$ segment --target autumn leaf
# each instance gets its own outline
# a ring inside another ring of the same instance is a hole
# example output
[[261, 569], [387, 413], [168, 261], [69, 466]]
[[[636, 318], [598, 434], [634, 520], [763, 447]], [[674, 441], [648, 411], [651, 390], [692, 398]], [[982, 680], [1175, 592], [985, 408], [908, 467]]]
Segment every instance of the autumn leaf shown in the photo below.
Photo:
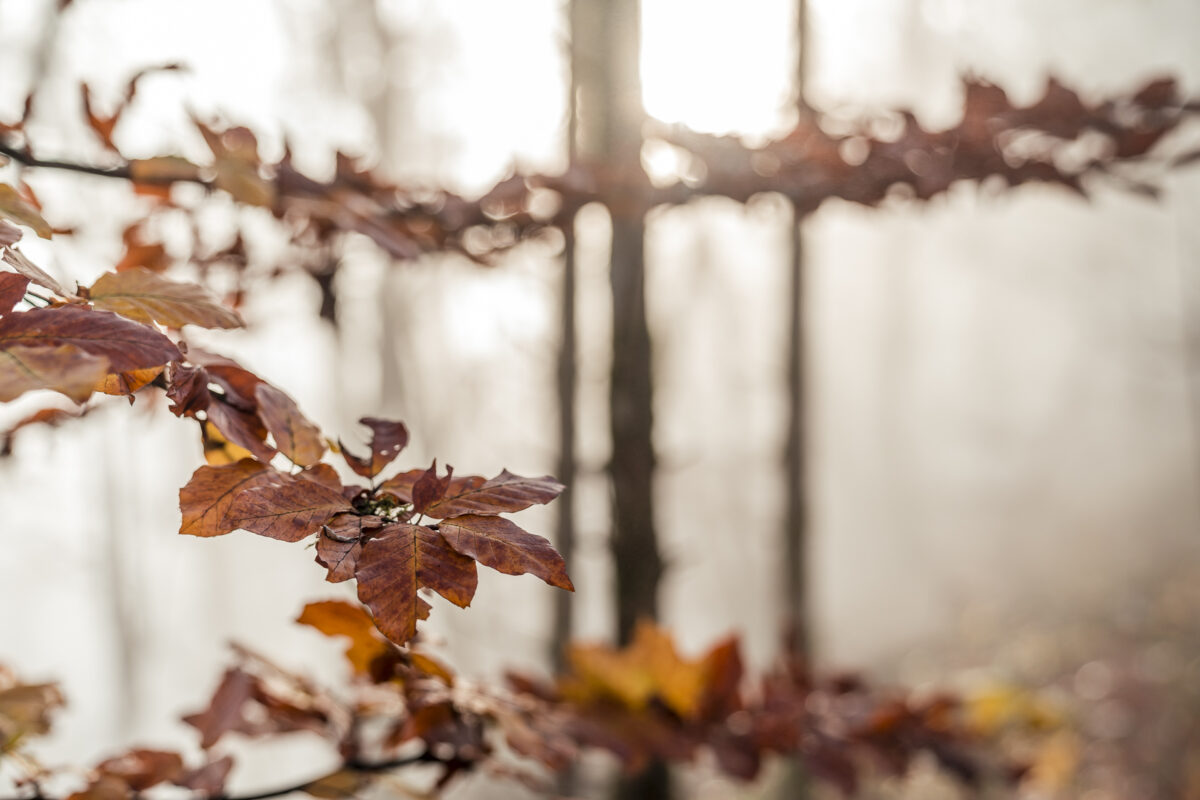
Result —
[[324, 527], [316, 545], [316, 562], [328, 569], [327, 581], [333, 583], [343, 582], [353, 578], [365, 539], [366, 535], [383, 527], [384, 520], [374, 515], [340, 514], [331, 519]]
[[231, 756], [226, 755], [186, 772], [174, 781], [176, 785], [193, 790], [209, 797], [214, 797], [222, 795], [228, 775], [233, 766], [234, 762]]
[[259, 415], [274, 439], [278, 450], [299, 466], [309, 466], [320, 461], [326, 449], [325, 442], [318, 428], [305, 418], [294, 401], [284, 392], [266, 383], [261, 383], [254, 388], [254, 396], [257, 401]]
[[370, 616], [358, 605], [338, 600], [307, 603], [296, 622], [312, 627], [327, 636], [342, 636], [351, 640], [345, 655], [355, 671], [360, 674], [369, 674], [374, 659], [392, 650], [392, 645], [381, 636]]
[[236, 463], [244, 459], [253, 458], [253, 454], [248, 450], [225, 438], [212, 422], [206, 421], [201, 424], [203, 451], [205, 460], [209, 465], [218, 466]]
[[566, 571], [566, 566], [561, 556], [546, 539], [525, 531], [510, 521], [497, 516], [467, 515], [447, 520], [439, 524], [438, 530], [454, 550], [500, 572], [513, 575], [531, 574], [551, 585], [570, 591], [575, 591]]
[[305, 793], [323, 800], [342, 800], [361, 796], [365, 790], [369, 788], [374, 780], [372, 775], [346, 767], [342, 768], [306, 784], [299, 789]]
[[74, 294], [69, 292], [54, 278], [32, 262], [18, 250], [11, 248], [5, 248], [2, 254], [2, 259], [20, 274], [28, 278], [34, 284], [49, 289], [56, 294], [63, 297], [68, 297]]
[[8, 247], [18, 242], [23, 237], [23, 231], [0, 218], [0, 247]]
[[293, 479], [239, 491], [228, 512], [228, 520], [237, 527], [271, 538], [289, 542], [297, 542], [316, 532], [337, 513], [350, 511], [354, 509], [342, 495], [314, 482], [300, 479]]
[[437, 463], [435, 458], [430, 468], [423, 473], [412, 486], [412, 500], [415, 510], [422, 513], [432, 504], [444, 497], [451, 483], [454, 468], [448, 466], [446, 475], [440, 479], [437, 475]]
[[203, 466], [197, 469], [179, 494], [182, 517], [180, 534], [207, 537], [223, 535], [237, 528], [228, 517], [230, 508], [239, 493], [260, 485], [282, 482], [283, 478], [276, 471], [264, 464], [247, 459], [225, 466]]
[[538, 478], [525, 478], [503, 470], [501, 474], [477, 486], [468, 485], [459, 493], [449, 492], [447, 496], [427, 506], [422, 512], [436, 518], [456, 517], [462, 515], [490, 515], [520, 511], [534, 504], [545, 504], [556, 498], [566, 488], [549, 476]]
[[111, 372], [128, 372], [161, 365], [182, 358], [178, 348], [166, 337], [152, 328], [104, 311], [94, 311], [76, 306], [65, 306], [56, 308], [38, 308], [0, 318], [0, 349], [7, 349], [15, 345], [48, 346], [71, 345], [90, 354], [107, 358]]
[[136, 184], [159, 186], [179, 181], [194, 181], [200, 178], [200, 168], [180, 156], [161, 156], [152, 158], [131, 160], [128, 165], [132, 182]]
[[379, 492], [391, 495], [400, 503], [410, 503], [414, 500], [412, 494], [415, 484], [428, 471], [420, 467], [394, 476], [379, 485]]
[[226, 733], [237, 729], [243, 717], [243, 708], [253, 697], [257, 681], [253, 676], [243, 670], [234, 668], [226, 671], [208, 706], [204, 711], [183, 717], [183, 721], [198, 730], [201, 735], [201, 747], [207, 749], [211, 747]]
[[97, 770], [103, 774], [121, 779], [132, 789], [139, 792], [161, 783], [175, 780], [183, 773], [184, 767], [182, 757], [174, 752], [145, 749], [134, 749], [116, 757], [108, 759], [98, 765]]
[[406, 524], [395, 524], [385, 527], [385, 533], [367, 542], [359, 559], [357, 573], [359, 599], [370, 608], [378, 628], [393, 642], [402, 645], [414, 636], [419, 612], [417, 590], [422, 585], [427, 586], [461, 607], [468, 605], [474, 593], [477, 580], [474, 562], [452, 551], [436, 532], [426, 527]]
[[163, 366], [121, 373], [110, 373], [97, 385], [96, 390], [109, 395], [130, 395], [154, 381], [164, 370]]
[[275, 449], [266, 444], [265, 439], [268, 432], [259, 417], [252, 413], [241, 410], [217, 398], [210, 395], [210, 402], [205, 411], [208, 420], [226, 439], [251, 453], [260, 461], [267, 463], [273, 459], [276, 453]]
[[208, 388], [209, 378], [208, 373], [201, 367], [197, 367], [173, 364], [168, 376], [166, 394], [171, 403], [169, 410], [177, 416], [194, 416], [208, 407], [211, 401], [211, 393]]
[[64, 705], [64, 699], [56, 684], [16, 684], [0, 690], [0, 755], [26, 737], [44, 734], [50, 731], [50, 714]]
[[32, 346], [16, 345], [0, 351], [0, 401], [10, 401], [31, 390], [48, 389], [62, 393], [77, 403], [85, 402], [108, 372], [108, 361], [103, 357], [92, 355], [76, 347], [64, 344], [56, 346]]
[[198, 347], [189, 346], [187, 360], [198, 367], [203, 367], [208, 377], [224, 391], [227, 401], [242, 410], [249, 411], [256, 408], [255, 391], [260, 384], [265, 383], [262, 379], [232, 359], [206, 351]]
[[204, 288], [195, 284], [170, 281], [139, 265], [121, 272], [104, 273], [84, 294], [96, 308], [114, 312], [133, 320], [146, 323], [155, 322], [168, 327], [179, 328], [191, 323], [206, 328], [235, 328], [244, 325], [237, 314], [226, 308]]
[[18, 191], [8, 184], [0, 183], [0, 218], [6, 218], [22, 225], [32, 228], [39, 237], [49, 239], [52, 235], [52, 229], [48, 222], [43, 218], [39, 210], [21, 195]]
[[0, 314], [5, 314], [11, 311], [15, 305], [23, 299], [30, 281], [27, 277], [21, 275], [9, 273], [0, 273]]
[[408, 443], [409, 435], [407, 428], [402, 422], [389, 421], [371, 417], [359, 419], [359, 423], [372, 429], [371, 454], [369, 459], [362, 459], [352, 454], [345, 445], [339, 441], [339, 445], [344, 459], [355, 473], [369, 479], [374, 477], [396, 458]]

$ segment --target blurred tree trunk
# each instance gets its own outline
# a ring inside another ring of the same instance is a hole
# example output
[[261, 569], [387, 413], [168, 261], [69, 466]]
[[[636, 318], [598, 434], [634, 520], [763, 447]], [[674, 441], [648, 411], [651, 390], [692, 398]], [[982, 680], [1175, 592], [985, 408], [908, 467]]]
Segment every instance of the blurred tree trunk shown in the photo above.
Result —
[[[604, 200], [612, 220], [610, 276], [612, 295], [612, 356], [610, 398], [611, 457], [609, 467], [613, 496], [613, 528], [611, 547], [615, 577], [617, 638], [621, 644], [629, 642], [639, 617], [657, 617], [659, 584], [663, 569], [654, 520], [654, 472], [651, 346], [646, 316], [644, 242], [648, 183], [640, 162], [644, 114], [640, 83], [640, 16], [638, 0], [573, 0], [571, 7], [571, 38], [574, 43], [579, 120], [579, 153], [585, 161], [605, 165], [620, 188]], [[622, 781], [616, 793], [623, 800], [659, 800], [669, 796], [669, 774], [664, 764], [656, 763], [639, 775]]]

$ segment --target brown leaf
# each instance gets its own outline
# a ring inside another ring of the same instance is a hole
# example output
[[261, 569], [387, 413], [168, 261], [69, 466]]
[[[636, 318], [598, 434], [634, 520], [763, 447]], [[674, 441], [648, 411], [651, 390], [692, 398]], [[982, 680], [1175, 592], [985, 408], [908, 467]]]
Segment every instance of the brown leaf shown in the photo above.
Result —
[[52, 235], [52, 228], [35, 206], [23, 197], [18, 191], [8, 184], [0, 183], [0, 218], [6, 218], [20, 224], [32, 228], [39, 237], [49, 239]]
[[412, 495], [415, 484], [428, 470], [417, 468], [397, 475], [383, 482], [379, 487], [379, 492], [393, 495], [400, 503], [411, 503], [413, 499]]
[[230, 358], [208, 352], [198, 347], [188, 347], [187, 360], [193, 364], [204, 368], [210, 378], [222, 388], [229, 402], [244, 411], [250, 411], [256, 408], [255, 389], [265, 381]]
[[91, 782], [83, 791], [73, 793], [67, 796], [67, 800], [124, 800], [132, 795], [132, 789], [122, 780], [114, 776], [106, 775], [100, 775], [96, 780]]
[[327, 800], [344, 800], [361, 796], [365, 790], [369, 788], [374, 780], [372, 775], [348, 768], [342, 768], [302, 786], [300, 790], [311, 796]]
[[532, 574], [551, 585], [570, 591], [574, 591], [562, 558], [546, 539], [525, 531], [510, 521], [496, 516], [468, 515], [447, 520], [439, 524], [438, 530], [454, 550], [502, 573], [515, 575]]
[[433, 503], [444, 497], [452, 481], [453, 467], [447, 467], [447, 474], [441, 478], [437, 478], [437, 464], [435, 459], [430, 468], [423, 473], [414, 484], [412, 490], [412, 500], [415, 510], [422, 513]]
[[304, 469], [296, 476], [317, 483], [335, 492], [342, 493], [344, 488], [336, 471], [330, 464], [319, 463]]
[[523, 510], [534, 504], [545, 504], [556, 498], [566, 488], [551, 477], [527, 478], [512, 474], [505, 470], [501, 474], [477, 486], [466, 485], [459, 493], [450, 492], [448, 496], [429, 505], [422, 513], [438, 518], [454, 517], [469, 514], [492, 515]]
[[369, 461], [352, 455], [343, 443], [339, 442], [343, 457], [354, 472], [369, 479], [374, 477], [396, 458], [408, 443], [409, 433], [404, 423], [369, 417], [359, 419], [360, 423], [372, 429], [371, 454]]
[[289, 542], [297, 542], [316, 532], [337, 513], [354, 510], [342, 495], [312, 481], [293, 479], [282, 483], [263, 485], [240, 491], [228, 511], [228, 518], [235, 526], [267, 537]]
[[198, 730], [201, 736], [201, 747], [207, 749], [211, 747], [226, 733], [236, 729], [242, 721], [244, 705], [254, 697], [257, 680], [252, 675], [240, 669], [232, 668], [226, 671], [207, 708], [202, 712], [183, 717], [183, 721]]
[[229, 510], [239, 493], [260, 485], [282, 481], [282, 476], [270, 467], [256, 461], [245, 459], [234, 464], [223, 466], [203, 466], [196, 470], [190, 480], [180, 491], [180, 508], [182, 513], [181, 534], [205, 537], [211, 537], [227, 533], [237, 528], [228, 517]]
[[402, 645], [414, 636], [419, 612], [417, 590], [423, 584], [460, 606], [469, 605], [477, 580], [473, 562], [451, 551], [437, 533], [426, 527], [406, 524], [394, 524], [386, 527], [384, 534], [370, 540], [364, 547], [359, 560], [357, 574], [359, 599], [371, 609], [377, 627], [393, 642]]
[[176, 156], [162, 156], [152, 158], [131, 160], [128, 165], [132, 181], [136, 184], [163, 186], [178, 181], [194, 181], [200, 178], [200, 168], [183, 158]]
[[318, 428], [305, 418], [294, 401], [286, 393], [266, 383], [261, 383], [255, 387], [254, 396], [259, 406], [259, 415], [274, 438], [277, 449], [295, 463], [301, 466], [310, 466], [320, 461], [326, 449], [324, 440]]
[[43, 389], [58, 391], [78, 403], [86, 401], [108, 372], [108, 361], [103, 357], [92, 355], [74, 346], [65, 344], [57, 346], [32, 346], [14, 345], [0, 351], [0, 401], [8, 402], [28, 391]]
[[0, 442], [0, 456], [8, 456], [12, 454], [15, 435], [19, 430], [27, 426], [37, 424], [44, 424], [54, 427], [69, 419], [75, 419], [84, 415], [87, 411], [87, 407], [68, 411], [58, 408], [45, 408], [26, 416], [3, 432]]
[[328, 569], [327, 581], [333, 583], [343, 582], [354, 577], [366, 534], [382, 528], [385, 521], [376, 516], [362, 516], [355, 514], [339, 514], [330, 520], [324, 527], [316, 545], [316, 562]]
[[308, 603], [296, 621], [314, 628], [327, 636], [345, 636], [352, 642], [346, 651], [346, 657], [358, 674], [369, 674], [372, 662], [378, 657], [391, 651], [392, 645], [381, 636], [370, 616], [358, 605], [338, 600]]
[[56, 684], [19, 684], [0, 690], [0, 754], [4, 753], [10, 744], [26, 736], [40, 735], [50, 731], [50, 714], [64, 705], [63, 697]]
[[217, 428], [225, 438], [251, 453], [260, 461], [267, 463], [273, 459], [276, 453], [275, 449], [266, 444], [267, 430], [259, 417], [252, 413], [243, 411], [210, 394], [210, 402], [205, 411], [208, 421]]
[[17, 303], [21, 301], [24, 297], [30, 281], [26, 276], [10, 273], [0, 273], [0, 315], [10, 312]]
[[50, 290], [59, 296], [68, 297], [73, 295], [64, 288], [58, 281], [32, 262], [18, 250], [10, 247], [3, 250], [2, 259], [20, 274], [30, 279], [32, 283]]
[[164, 271], [170, 266], [171, 260], [164, 245], [160, 242], [143, 242], [143, 223], [136, 223], [125, 229], [122, 236], [125, 246], [125, 252], [120, 261], [115, 265], [114, 270], [119, 273], [138, 267], [142, 267], [156, 273]]
[[166, 394], [171, 403], [169, 410], [177, 416], [194, 416], [199, 412], [205, 410], [210, 404], [211, 394], [208, 388], [209, 376], [203, 368], [173, 364], [168, 376]]
[[0, 318], [0, 350], [16, 345], [47, 346], [71, 345], [90, 354], [107, 358], [111, 372], [128, 372], [162, 365], [181, 358], [178, 348], [166, 337], [152, 328], [104, 311], [93, 311], [77, 306], [70, 305], [54, 308], [40, 308]]
[[98, 765], [97, 770], [105, 775], [119, 778], [135, 791], [142, 791], [160, 783], [173, 781], [182, 774], [184, 767], [182, 758], [179, 753], [145, 749], [133, 749], [119, 756], [106, 760]]
[[22, 238], [23, 234], [20, 229], [0, 219], [0, 247], [8, 247], [16, 243]]
[[215, 797], [223, 794], [227, 777], [233, 766], [234, 762], [231, 756], [226, 755], [186, 772], [174, 781], [176, 785], [193, 790], [209, 797]]
[[179, 328], [190, 323], [207, 328], [234, 328], [243, 326], [240, 316], [225, 307], [206, 289], [196, 284], [170, 281], [139, 265], [121, 272], [104, 273], [87, 291], [86, 295], [95, 307], [114, 312], [143, 323], [156, 322], [168, 327]]

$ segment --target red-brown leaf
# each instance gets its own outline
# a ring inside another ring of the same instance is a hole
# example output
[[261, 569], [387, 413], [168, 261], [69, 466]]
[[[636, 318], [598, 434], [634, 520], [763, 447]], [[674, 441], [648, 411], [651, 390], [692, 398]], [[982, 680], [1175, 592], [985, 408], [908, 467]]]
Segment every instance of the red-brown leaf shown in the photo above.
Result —
[[26, 276], [11, 273], [0, 273], [0, 315], [10, 312], [16, 304], [22, 300], [30, 282]]
[[346, 446], [339, 442], [344, 459], [354, 472], [369, 479], [374, 477], [396, 458], [408, 443], [409, 435], [407, 428], [402, 422], [397, 422], [367, 417], [359, 420], [360, 423], [372, 429], [371, 454], [369, 459], [361, 459], [349, 452]]
[[244, 705], [254, 697], [256, 678], [242, 670], [234, 668], [226, 671], [211, 700], [208, 708], [202, 712], [184, 717], [182, 721], [198, 730], [201, 735], [201, 747], [207, 749], [213, 746], [224, 734], [237, 728], [242, 720]]
[[337, 513], [350, 511], [354, 508], [340, 494], [312, 481], [294, 479], [278, 484], [258, 486], [238, 493], [228, 512], [228, 520], [235, 526], [267, 537], [289, 542], [297, 542], [316, 532]]
[[411, 503], [413, 499], [413, 490], [416, 483], [428, 470], [417, 468], [394, 476], [381, 484], [379, 488], [380, 493], [389, 493], [402, 503]]
[[190, 323], [207, 328], [234, 328], [243, 326], [240, 316], [225, 307], [206, 289], [196, 284], [170, 281], [144, 267], [137, 266], [120, 272], [105, 273], [87, 290], [86, 295], [95, 307], [114, 312], [133, 320], [145, 323], [155, 322], [168, 327], [179, 328]]
[[448, 496], [431, 504], [422, 512], [437, 519], [470, 514], [492, 515], [520, 511], [534, 504], [545, 504], [556, 498], [566, 488], [551, 477], [527, 478], [510, 473], [505, 469], [501, 474], [477, 486], [466, 485], [461, 492], [455, 493], [452, 488]]
[[234, 464], [219, 466], [203, 466], [196, 470], [186, 486], [180, 490], [180, 506], [182, 514], [181, 534], [205, 537], [221, 535], [237, 528], [228, 518], [230, 508], [239, 493], [272, 482], [282, 482], [282, 477], [275, 470], [261, 463], [248, 459], [244, 459]]
[[305, 418], [294, 401], [286, 393], [266, 383], [261, 383], [255, 387], [254, 395], [258, 405], [259, 415], [274, 438], [277, 449], [295, 463], [301, 466], [308, 466], [318, 463], [325, 451], [325, 443], [318, 428]]
[[353, 578], [366, 534], [384, 527], [384, 521], [376, 516], [362, 516], [354, 514], [339, 514], [330, 520], [323, 529], [316, 546], [316, 562], [328, 569], [327, 582], [338, 583]]
[[0, 319], [0, 350], [16, 345], [45, 346], [71, 345], [84, 351], [107, 359], [112, 372], [128, 372], [162, 365], [181, 358], [179, 350], [169, 339], [151, 327], [127, 320], [115, 314], [70, 305], [56, 308], [40, 308], [21, 313], [6, 315]]
[[182, 757], [174, 752], [143, 749], [133, 749], [121, 755], [107, 760], [98, 765], [97, 769], [103, 774], [119, 778], [135, 791], [142, 791], [160, 783], [173, 781], [182, 774], [184, 766]]
[[268, 432], [259, 417], [249, 412], [243, 411], [230, 404], [210, 395], [210, 403], [205, 411], [208, 420], [228, 440], [250, 452], [260, 461], [267, 463], [275, 456], [276, 450], [264, 442]]
[[0, 401], [10, 401], [29, 391], [43, 389], [58, 391], [78, 403], [85, 402], [108, 372], [108, 363], [105, 358], [90, 354], [68, 343], [55, 346], [32, 346], [16, 345], [0, 350]]
[[515, 575], [531, 574], [554, 586], [570, 591], [574, 590], [561, 555], [544, 538], [525, 531], [513, 523], [501, 517], [476, 515], [467, 515], [447, 520], [439, 524], [438, 529], [447, 542], [454, 550], [502, 573]]
[[227, 777], [233, 766], [234, 762], [231, 756], [226, 755], [185, 773], [181, 777], [174, 781], [176, 785], [193, 790], [209, 797], [215, 797], [223, 794]]
[[453, 467], [448, 466], [446, 475], [439, 479], [437, 475], [437, 464], [435, 459], [430, 468], [423, 473], [414, 484], [412, 490], [412, 501], [416, 511], [424, 513], [429, 506], [444, 497], [452, 481]]
[[417, 618], [420, 614], [418, 587], [424, 584], [461, 607], [470, 603], [478, 580], [473, 561], [453, 552], [436, 532], [422, 526], [395, 524], [387, 526], [383, 535], [372, 539], [365, 545], [359, 560], [357, 574], [359, 599], [371, 609], [377, 627], [393, 642], [403, 644], [415, 635]]
[[171, 403], [169, 410], [177, 416], [193, 416], [197, 413], [206, 409], [210, 404], [211, 394], [208, 388], [209, 377], [204, 368], [175, 364], [170, 371], [166, 394]]

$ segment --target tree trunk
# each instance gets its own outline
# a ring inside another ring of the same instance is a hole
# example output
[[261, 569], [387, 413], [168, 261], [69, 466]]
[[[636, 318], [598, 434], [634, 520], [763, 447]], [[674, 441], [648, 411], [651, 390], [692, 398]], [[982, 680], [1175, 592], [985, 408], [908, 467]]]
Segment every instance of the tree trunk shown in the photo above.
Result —
[[[617, 642], [629, 643], [638, 619], [657, 617], [658, 589], [663, 567], [655, 528], [651, 345], [646, 315], [644, 255], [645, 218], [649, 185], [640, 163], [644, 114], [640, 83], [640, 14], [638, 0], [573, 0], [571, 7], [571, 33], [574, 48], [579, 107], [579, 152], [585, 161], [605, 165], [621, 189], [604, 199], [613, 223], [610, 272], [612, 296], [612, 361], [610, 395], [611, 458], [609, 468], [613, 501], [613, 528], [611, 548], [615, 578]], [[616, 793], [624, 800], [659, 800], [669, 796], [669, 774], [664, 764], [654, 764], [640, 775], [623, 780]]]

